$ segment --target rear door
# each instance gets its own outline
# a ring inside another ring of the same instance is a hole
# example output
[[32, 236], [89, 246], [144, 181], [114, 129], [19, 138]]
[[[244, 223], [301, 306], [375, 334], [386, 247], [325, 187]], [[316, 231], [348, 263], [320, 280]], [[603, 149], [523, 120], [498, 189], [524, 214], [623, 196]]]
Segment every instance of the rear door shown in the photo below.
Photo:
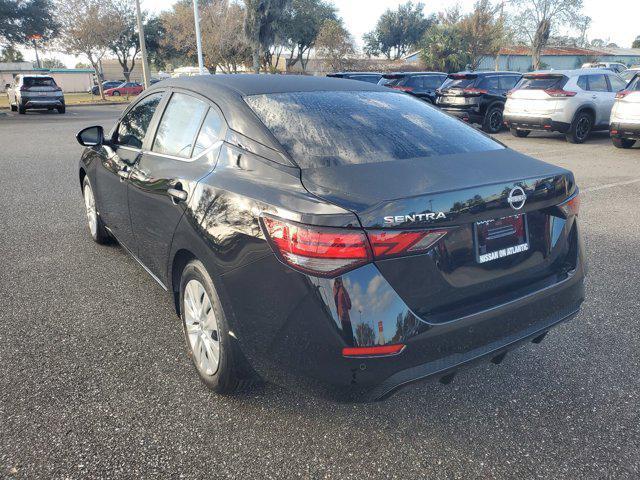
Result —
[[601, 126], [604, 124], [608, 124], [613, 103], [615, 99], [615, 93], [610, 91], [610, 87], [605, 74], [601, 73], [597, 74], [592, 74], [588, 75], [589, 92], [591, 93], [591, 97], [596, 105], [596, 115], [595, 126]]
[[[142, 155], [131, 172], [129, 191], [129, 207], [139, 260], [159, 279], [166, 280], [167, 260], [173, 234], [200, 179], [214, 169], [216, 163], [226, 126], [220, 111], [203, 98], [191, 93], [174, 90], [158, 122], [154, 135], [147, 139]], [[194, 209], [200, 208], [195, 204]]]

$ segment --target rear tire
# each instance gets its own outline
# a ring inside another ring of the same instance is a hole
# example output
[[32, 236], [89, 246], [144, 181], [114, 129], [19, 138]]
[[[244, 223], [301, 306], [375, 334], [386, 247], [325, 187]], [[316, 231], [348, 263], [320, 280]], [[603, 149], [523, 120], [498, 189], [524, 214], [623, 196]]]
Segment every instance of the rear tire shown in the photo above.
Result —
[[571, 124], [569, 132], [565, 135], [566, 139], [569, 143], [580, 144], [585, 142], [589, 136], [593, 127], [593, 118], [591, 114], [587, 112], [579, 112], [576, 116]]
[[179, 296], [180, 302], [180, 310], [187, 352], [200, 379], [208, 388], [219, 394], [231, 394], [243, 389], [252, 384], [252, 380], [243, 378], [239, 375], [242, 356], [229, 333], [228, 322], [216, 289], [204, 265], [198, 260], [193, 260], [186, 265], [181, 275]]
[[66, 111], [66, 106], [61, 106], [63, 107], [58, 107], [57, 110], [59, 114], [64, 114]]
[[26, 108], [22, 105], [18, 105], [18, 113], [21, 114], [25, 114], [26, 112]]
[[490, 108], [485, 115], [482, 125], [482, 129], [484, 132], [494, 134], [499, 133], [502, 128], [503, 122], [503, 109], [497, 105]]
[[95, 242], [99, 244], [106, 244], [111, 243], [111, 238], [104, 225], [97, 209], [95, 198], [91, 184], [87, 176], [84, 177], [83, 184], [83, 196], [85, 203], [85, 210], [87, 218], [90, 235]]
[[511, 133], [514, 137], [523, 138], [527, 137], [531, 132], [530, 130], [520, 130], [515, 128], [511, 128], [510, 131]]
[[112, 94], [112, 96], [119, 96], [121, 95], [119, 91], [114, 91]]
[[13, 112], [17, 111], [17, 106], [13, 104], [10, 105], [10, 110]]
[[612, 141], [613, 145], [617, 148], [628, 149], [633, 147], [633, 146], [636, 142], [636, 140], [632, 139], [618, 138], [612, 137]]

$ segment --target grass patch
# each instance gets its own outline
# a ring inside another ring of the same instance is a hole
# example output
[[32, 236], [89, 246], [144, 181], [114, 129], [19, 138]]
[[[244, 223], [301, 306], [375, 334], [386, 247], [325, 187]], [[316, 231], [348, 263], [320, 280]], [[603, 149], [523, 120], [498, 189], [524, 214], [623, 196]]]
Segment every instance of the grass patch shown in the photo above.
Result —
[[[106, 97], [106, 101], [103, 102], [99, 96], [95, 96], [88, 93], [64, 93], [65, 103], [68, 106], [92, 103], [105, 103], [103, 104], [126, 102], [136, 97], [128, 97], [124, 96], [116, 97]], [[0, 96], [0, 108], [9, 108], [8, 95], [4, 94]]]

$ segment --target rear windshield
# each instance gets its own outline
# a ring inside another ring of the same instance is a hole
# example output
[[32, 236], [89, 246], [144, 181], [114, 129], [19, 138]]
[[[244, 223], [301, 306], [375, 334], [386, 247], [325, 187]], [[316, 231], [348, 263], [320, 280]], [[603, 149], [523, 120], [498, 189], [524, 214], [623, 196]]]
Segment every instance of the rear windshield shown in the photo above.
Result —
[[636, 75], [634, 79], [630, 82], [626, 88], [628, 90], [636, 91], [640, 91], [640, 75]]
[[398, 86], [400, 83], [405, 77], [405, 75], [400, 75], [396, 76], [384, 76], [378, 81], [378, 85], [387, 86], [387, 87]]
[[478, 76], [449, 76], [446, 80], [442, 85], [441, 89], [454, 88], [458, 88], [463, 89], [468, 87], [472, 85], [476, 80]]
[[502, 149], [500, 144], [472, 128], [428, 105], [423, 101], [405, 94], [393, 92], [332, 92], [300, 92], [257, 95], [244, 97], [248, 104], [301, 168], [313, 168], [392, 161], [461, 153], [478, 152]]
[[23, 85], [27, 87], [55, 87], [57, 86], [55, 82], [52, 78], [46, 77], [42, 78], [36, 77], [25, 77], [23, 80]]
[[557, 88], [562, 88], [568, 79], [568, 78], [562, 75], [536, 76], [527, 76], [525, 75], [516, 86], [515, 89], [542, 90]]

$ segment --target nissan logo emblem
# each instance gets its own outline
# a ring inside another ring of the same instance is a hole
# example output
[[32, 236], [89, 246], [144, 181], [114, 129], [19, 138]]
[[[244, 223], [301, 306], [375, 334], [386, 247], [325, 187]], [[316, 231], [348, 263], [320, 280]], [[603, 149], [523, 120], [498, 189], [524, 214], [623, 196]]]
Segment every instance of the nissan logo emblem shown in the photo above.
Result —
[[512, 189], [509, 194], [507, 200], [510, 206], [515, 210], [520, 210], [524, 206], [527, 197], [524, 191], [521, 187], [517, 186]]

